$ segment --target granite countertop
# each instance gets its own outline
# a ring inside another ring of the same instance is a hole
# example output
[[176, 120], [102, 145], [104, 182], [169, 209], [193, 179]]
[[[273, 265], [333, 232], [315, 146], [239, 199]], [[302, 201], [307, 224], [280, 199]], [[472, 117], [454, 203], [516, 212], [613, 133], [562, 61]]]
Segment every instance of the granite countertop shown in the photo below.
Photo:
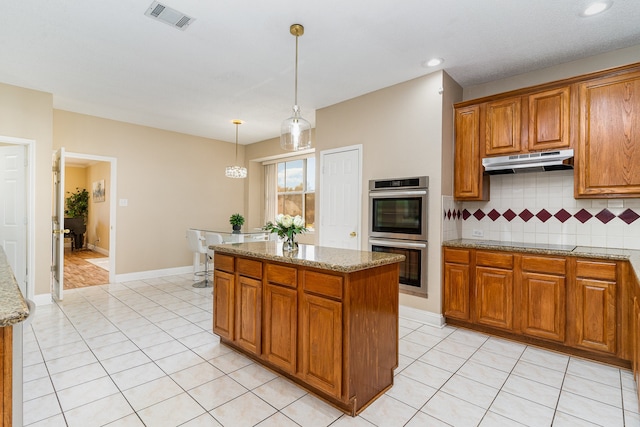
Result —
[[6, 256], [2, 247], [0, 247], [0, 327], [6, 327], [23, 321], [28, 317], [29, 313], [28, 307], [24, 299], [10, 266], [7, 261]]
[[535, 244], [469, 239], [459, 239], [453, 240], [443, 241], [442, 246], [468, 248], [521, 252], [548, 255], [553, 255], [583, 257], [625, 261], [629, 261], [637, 275], [640, 279], [640, 250], [579, 246]]
[[371, 252], [315, 246], [311, 245], [299, 244], [299, 248], [296, 252], [283, 254], [282, 244], [274, 241], [241, 243], [213, 245], [209, 248], [219, 253], [244, 256], [311, 267], [333, 271], [347, 273], [384, 265], [401, 262], [405, 259], [404, 255], [376, 252]]

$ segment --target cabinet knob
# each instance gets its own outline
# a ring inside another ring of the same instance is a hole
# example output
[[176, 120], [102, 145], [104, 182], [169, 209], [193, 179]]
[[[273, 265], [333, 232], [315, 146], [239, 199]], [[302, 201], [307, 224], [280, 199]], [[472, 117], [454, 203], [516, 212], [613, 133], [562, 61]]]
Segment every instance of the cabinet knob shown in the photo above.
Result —
[[356, 237], [356, 233], [357, 232], [353, 231], [350, 233], [350, 237]]

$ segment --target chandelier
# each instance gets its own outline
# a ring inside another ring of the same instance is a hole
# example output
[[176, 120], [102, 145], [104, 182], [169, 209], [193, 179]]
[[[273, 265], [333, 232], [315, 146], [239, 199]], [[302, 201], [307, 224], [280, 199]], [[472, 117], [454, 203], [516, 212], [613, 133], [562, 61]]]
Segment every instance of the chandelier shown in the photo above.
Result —
[[[233, 166], [227, 166], [225, 172], [225, 176], [231, 178], [247, 178], [247, 168], [235, 165]], [[243, 123], [241, 120], [233, 120], [232, 123], [236, 125], [235, 153], [235, 163], [238, 163], [237, 159], [238, 155], [238, 126]]]

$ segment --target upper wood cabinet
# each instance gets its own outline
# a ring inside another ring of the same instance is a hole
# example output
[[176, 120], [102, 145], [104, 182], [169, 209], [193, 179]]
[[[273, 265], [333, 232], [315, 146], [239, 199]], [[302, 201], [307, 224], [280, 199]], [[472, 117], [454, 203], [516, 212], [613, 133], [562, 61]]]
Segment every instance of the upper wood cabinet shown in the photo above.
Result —
[[486, 110], [485, 143], [485, 156], [512, 154], [521, 152], [521, 98], [517, 97], [498, 101], [486, 103]]
[[468, 107], [456, 108], [455, 113], [455, 142], [454, 165], [454, 198], [458, 200], [489, 200], [489, 177], [483, 175], [480, 150], [481, 146], [480, 137], [480, 106], [474, 105]]
[[540, 92], [528, 96], [528, 147], [529, 151], [533, 151], [563, 148], [569, 148], [571, 145], [570, 134], [570, 89], [568, 85], [567, 87]]
[[576, 156], [575, 198], [597, 198], [640, 197], [640, 131], [640, 71], [635, 71], [604, 78], [598, 78], [578, 84], [579, 102], [579, 129], [578, 148]]

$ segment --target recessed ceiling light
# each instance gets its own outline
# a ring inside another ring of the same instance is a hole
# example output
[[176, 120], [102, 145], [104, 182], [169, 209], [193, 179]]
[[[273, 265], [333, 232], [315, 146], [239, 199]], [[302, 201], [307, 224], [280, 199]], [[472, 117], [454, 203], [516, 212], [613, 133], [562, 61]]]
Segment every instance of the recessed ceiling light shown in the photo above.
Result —
[[609, 8], [610, 8], [613, 2], [611, 1], [601, 1], [590, 4], [582, 13], [582, 16], [585, 17], [593, 16], [603, 12]]
[[439, 65], [443, 63], [445, 61], [441, 58], [434, 58], [423, 62], [423, 66], [428, 67], [434, 67]]

